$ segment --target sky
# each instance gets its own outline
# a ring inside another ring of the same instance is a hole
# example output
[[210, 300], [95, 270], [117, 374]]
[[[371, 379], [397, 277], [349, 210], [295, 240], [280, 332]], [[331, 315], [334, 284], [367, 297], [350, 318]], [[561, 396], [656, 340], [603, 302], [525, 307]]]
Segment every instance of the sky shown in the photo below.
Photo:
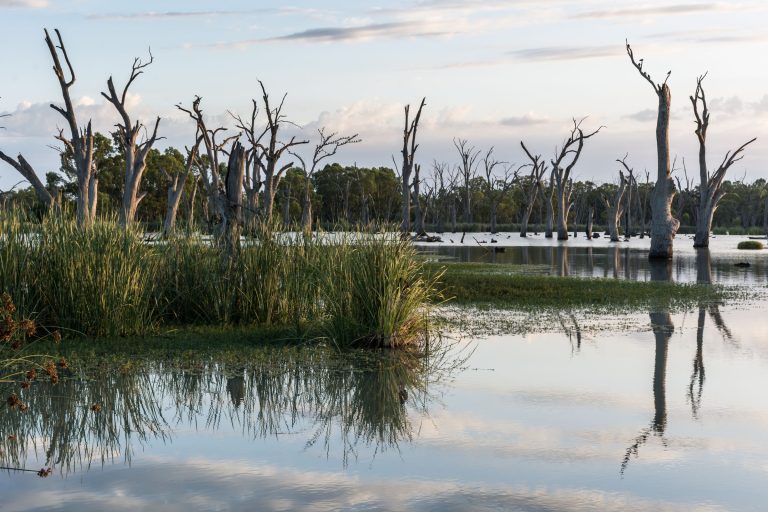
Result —
[[[403, 107], [426, 98], [416, 159], [428, 170], [434, 160], [459, 163], [452, 139], [461, 137], [483, 151], [493, 146], [497, 157], [512, 165], [527, 162], [519, 141], [550, 159], [569, 132], [573, 118], [582, 119], [585, 129], [605, 128], [587, 142], [574, 176], [580, 180], [616, 181], [621, 157], [639, 172], [655, 169], [655, 124], [657, 99], [653, 90], [631, 65], [624, 46], [627, 39], [655, 81], [663, 81], [668, 71], [672, 95], [671, 150], [682, 178], [684, 159], [690, 179], [698, 177], [697, 150], [691, 103], [697, 76], [708, 73], [704, 83], [712, 116], [708, 135], [709, 167], [718, 165], [724, 153], [753, 137], [759, 138], [730, 172], [731, 179], [768, 178], [768, 69], [764, 64], [768, 43], [768, 3], [761, 0], [725, 1], [481, 0], [333, 0], [325, 2], [206, 1], [0, 0], [0, 63], [0, 114], [12, 114], [0, 120], [0, 149], [12, 156], [22, 152], [40, 174], [58, 168], [54, 136], [65, 123], [48, 104], [62, 102], [42, 29], [60, 29], [78, 78], [72, 90], [81, 123], [90, 117], [99, 131], [111, 130], [118, 117], [113, 107], [100, 96], [110, 75], [121, 88], [136, 56], [146, 60], [150, 48], [155, 62], [131, 85], [129, 113], [147, 123], [161, 116], [158, 147], [190, 145], [195, 126], [174, 105], [188, 105], [199, 94], [209, 123], [234, 127], [229, 112], [248, 116], [261, 79], [274, 100], [287, 93], [284, 111], [304, 137], [314, 141], [319, 126], [344, 134], [359, 134], [363, 142], [341, 149], [337, 161], [364, 166], [391, 165], [402, 144]], [[7, 189], [22, 178], [0, 161], [0, 189]]]

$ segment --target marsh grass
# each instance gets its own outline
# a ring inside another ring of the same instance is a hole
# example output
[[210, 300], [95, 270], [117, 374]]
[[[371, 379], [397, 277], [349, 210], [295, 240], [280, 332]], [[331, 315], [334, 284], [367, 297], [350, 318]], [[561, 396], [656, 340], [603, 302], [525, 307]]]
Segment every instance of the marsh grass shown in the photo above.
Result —
[[30, 279], [35, 270], [35, 245], [36, 235], [32, 225], [24, 215], [20, 214], [5, 216], [0, 216], [0, 293], [5, 292], [12, 297], [17, 309], [22, 316], [31, 317], [37, 313], [39, 302], [37, 290]]
[[335, 249], [332, 268], [326, 273], [327, 281], [322, 287], [324, 303], [328, 310], [327, 332], [329, 338], [342, 345], [372, 345], [386, 347], [395, 347], [414, 343], [425, 330], [428, 313], [424, 309], [429, 302], [440, 300], [436, 283], [441, 274], [439, 270], [430, 274], [425, 273], [412, 245], [393, 235], [367, 236], [355, 243], [339, 243]]
[[512, 266], [505, 272], [505, 266], [490, 264], [440, 264], [426, 263], [424, 268], [428, 275], [444, 272], [438, 281], [449, 303], [460, 305], [476, 305], [499, 308], [526, 310], [585, 308], [608, 311], [630, 310], [662, 302], [671, 307], [695, 306], [702, 302], [714, 302], [723, 300], [729, 292], [722, 287], [692, 284], [684, 284], [665, 282], [643, 282], [607, 279], [569, 277], [558, 277], [529, 273], [524, 266]]
[[158, 259], [151, 247], [143, 243], [136, 232], [122, 229], [112, 220], [99, 221], [85, 229], [78, 228], [75, 222], [51, 217], [42, 224], [35, 249], [36, 255], [34, 282], [47, 318], [52, 325], [91, 336], [143, 334], [152, 330], [157, 322], [159, 311], [156, 296]]
[[296, 338], [319, 337], [329, 339], [339, 346], [366, 345], [391, 347], [415, 342], [426, 327], [427, 310], [436, 293], [433, 280], [426, 278], [414, 248], [394, 235], [376, 235], [362, 231], [332, 238], [319, 234], [303, 235], [265, 228], [244, 240], [236, 257], [229, 257], [218, 243], [188, 233], [160, 242], [145, 243], [141, 232], [120, 228], [114, 219], [102, 219], [85, 229], [78, 228], [74, 221], [53, 216], [38, 224], [28, 223], [21, 215], [11, 214], [0, 219], [0, 286], [18, 297], [24, 314], [39, 314], [45, 324], [59, 327], [66, 335], [95, 337], [140, 336], [156, 333], [163, 326], [207, 325], [242, 325], [290, 328]]

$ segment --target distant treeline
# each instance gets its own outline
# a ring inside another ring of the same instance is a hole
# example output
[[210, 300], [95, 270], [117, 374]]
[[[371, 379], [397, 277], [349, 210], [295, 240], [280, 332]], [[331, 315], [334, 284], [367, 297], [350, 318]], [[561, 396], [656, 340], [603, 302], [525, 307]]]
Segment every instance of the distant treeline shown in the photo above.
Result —
[[[310, 180], [313, 216], [316, 225], [329, 229], [341, 226], [358, 226], [362, 224], [398, 224], [401, 220], [401, 178], [391, 167], [366, 168], [332, 163], [316, 171]], [[470, 222], [465, 222], [466, 189], [463, 183], [447, 182], [422, 170], [419, 202], [425, 228], [431, 231], [484, 231], [489, 229], [492, 201], [497, 201], [497, 231], [518, 230], [531, 186], [529, 175], [518, 176], [499, 198], [500, 185], [491, 183], [481, 175], [469, 180]], [[725, 181], [723, 187], [726, 192], [714, 216], [713, 227], [722, 232], [727, 229], [743, 232], [763, 231], [767, 217], [768, 182], [761, 178], [749, 183], [742, 181]], [[162, 151], [153, 148], [149, 153], [141, 191], [146, 193], [137, 210], [137, 220], [151, 230], [160, 228], [168, 203], [168, 177], [184, 172], [186, 157], [183, 151], [170, 147]], [[95, 137], [95, 165], [99, 170], [98, 208], [101, 214], [116, 215], [121, 203], [125, 164], [123, 152], [113, 138], [97, 133]], [[573, 184], [573, 206], [568, 219], [571, 226], [585, 224], [588, 211], [592, 207], [596, 228], [607, 225], [607, 208], [602, 198], [613, 198], [618, 184], [578, 181]], [[306, 178], [303, 169], [296, 167], [288, 170], [279, 183], [275, 207], [276, 217], [286, 224], [298, 224], [301, 219]], [[199, 168], [194, 178], [187, 181], [179, 210], [179, 223], [207, 231], [210, 217], [206, 194], [199, 190]], [[46, 188], [52, 193], [59, 194], [64, 205], [75, 203], [77, 184], [71, 152], [63, 152], [60, 170], [46, 173]], [[673, 213], [681, 221], [681, 232], [691, 232], [696, 221], [699, 188], [683, 185], [673, 204]], [[42, 214], [44, 207], [39, 202], [32, 187], [18, 187], [0, 194], [0, 208], [19, 207]], [[636, 207], [631, 209], [631, 229], [635, 231], [650, 223], [651, 211], [647, 204], [653, 182], [640, 183], [635, 186]], [[546, 224], [545, 194], [535, 194], [529, 231], [543, 231]], [[227, 168], [222, 164], [217, 172], [224, 178]], [[199, 159], [199, 166], [209, 166], [204, 156]], [[644, 209], [646, 217], [644, 224], [640, 217]]]

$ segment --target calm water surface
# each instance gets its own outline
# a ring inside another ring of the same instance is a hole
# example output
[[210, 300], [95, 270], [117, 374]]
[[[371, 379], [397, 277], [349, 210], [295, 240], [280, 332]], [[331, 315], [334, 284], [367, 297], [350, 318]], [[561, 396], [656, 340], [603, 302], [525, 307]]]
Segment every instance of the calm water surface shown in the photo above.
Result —
[[[394, 354], [340, 355], [323, 348], [243, 349], [237, 358], [228, 353], [199, 354], [172, 361], [159, 358], [135, 363], [130, 372], [99, 371], [52, 386], [37, 385], [23, 395], [31, 410], [0, 412], [0, 466], [34, 469], [52, 466], [52, 475], [42, 479], [33, 472], [6, 471], [0, 474], [0, 511], [43, 510], [503, 510], [765, 510], [768, 497], [768, 319], [763, 301], [754, 304], [708, 305], [675, 315], [663, 310], [639, 311], [634, 315], [643, 328], [613, 333], [583, 333], [579, 341], [553, 326], [553, 332], [463, 339], [423, 359]], [[552, 273], [639, 279], [661, 278], [766, 287], [766, 255], [737, 252], [731, 236], [708, 253], [694, 252], [680, 239], [678, 253], [669, 267], [649, 268], [639, 239], [616, 247], [602, 241], [585, 248], [586, 241], [565, 247], [540, 239], [493, 254], [481, 248], [431, 247], [426, 250], [459, 259], [547, 265]], [[738, 261], [750, 261], [748, 269], [733, 266]], [[102, 406], [100, 413], [89, 410], [94, 402]]]

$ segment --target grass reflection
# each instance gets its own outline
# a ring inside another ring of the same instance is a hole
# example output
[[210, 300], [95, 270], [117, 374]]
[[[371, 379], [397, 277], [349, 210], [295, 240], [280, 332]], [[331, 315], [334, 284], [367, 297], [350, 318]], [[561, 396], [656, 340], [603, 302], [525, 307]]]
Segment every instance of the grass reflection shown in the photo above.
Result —
[[436, 394], [432, 390], [436, 382], [446, 382], [469, 356], [443, 341], [426, 349], [340, 352], [327, 347], [285, 346], [210, 352], [203, 351], [181, 352], [175, 358], [133, 357], [92, 368], [81, 365], [79, 373], [66, 376], [57, 386], [41, 383], [24, 390], [23, 400], [30, 405], [26, 413], [10, 409], [0, 416], [0, 467], [19, 469], [50, 467], [65, 475], [101, 464], [122, 460], [130, 465], [136, 447], [149, 448], [154, 443], [172, 441], [174, 429], [185, 427], [215, 431], [228, 427], [242, 433], [245, 440], [293, 434], [307, 434], [306, 448], [321, 446], [329, 457], [339, 455], [345, 465], [356, 456], [362, 444], [377, 452], [392, 449], [412, 439]]

